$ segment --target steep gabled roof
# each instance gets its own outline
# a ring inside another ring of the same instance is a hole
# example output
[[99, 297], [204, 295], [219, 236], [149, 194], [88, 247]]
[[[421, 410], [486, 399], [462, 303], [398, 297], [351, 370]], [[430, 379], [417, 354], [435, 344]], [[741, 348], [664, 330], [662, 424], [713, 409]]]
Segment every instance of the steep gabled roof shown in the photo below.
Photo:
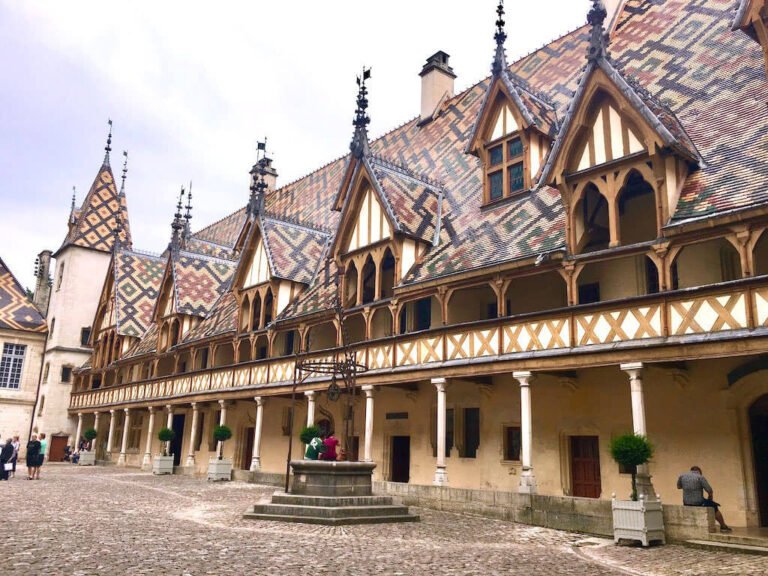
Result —
[[298, 298], [288, 305], [278, 317], [279, 321], [329, 310], [334, 308], [338, 291], [335, 281], [338, 270], [334, 259], [330, 259], [325, 262], [323, 267], [316, 276], [312, 286], [307, 290], [301, 293]]
[[222, 246], [230, 247], [233, 246], [241, 229], [245, 222], [246, 218], [246, 213], [245, 206], [214, 223], [192, 234], [192, 239], [208, 242]]
[[237, 301], [232, 292], [228, 291], [222, 295], [220, 299], [216, 302], [208, 316], [196, 327], [185, 335], [183, 339], [184, 343], [191, 342], [229, 332], [235, 332], [237, 328], [238, 308]]
[[122, 246], [131, 247], [131, 237], [127, 206], [125, 196], [118, 193], [107, 155], [78, 213], [77, 218], [59, 250], [71, 245], [107, 252], [112, 250], [115, 239], [114, 232], [118, 226], [118, 216], [120, 219], [121, 230], [119, 236]]
[[211, 311], [214, 305], [221, 295], [228, 291], [236, 266], [236, 262], [229, 260], [220, 259], [184, 251], [180, 251], [172, 261], [173, 282], [177, 313], [204, 317]]
[[0, 257], [0, 329], [19, 330], [29, 332], [43, 333], [47, 332], [47, 325], [40, 312], [28, 298], [25, 291]]
[[259, 225], [268, 258], [272, 276], [305, 284], [309, 284], [314, 276], [325, 252], [330, 236], [324, 232], [298, 224], [284, 221], [269, 217], [259, 217]]
[[159, 293], [160, 286], [165, 272], [166, 260], [161, 257], [127, 250], [119, 250], [115, 255], [114, 265], [116, 326], [118, 334], [135, 337], [141, 337], [149, 327], [152, 321], [152, 315]]

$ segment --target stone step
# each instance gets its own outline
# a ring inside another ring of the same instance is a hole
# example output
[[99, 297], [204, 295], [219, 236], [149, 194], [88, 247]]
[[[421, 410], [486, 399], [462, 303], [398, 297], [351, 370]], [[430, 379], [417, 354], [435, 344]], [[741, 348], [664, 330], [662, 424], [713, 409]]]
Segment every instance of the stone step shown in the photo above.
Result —
[[751, 534], [748, 530], [737, 528], [732, 532], [728, 533], [718, 532], [712, 533], [708, 535], [707, 540], [713, 542], [737, 545], [741, 545], [768, 548], [768, 537], [765, 533], [755, 534]]
[[282, 492], [276, 492], [272, 497], [272, 504], [282, 504], [302, 506], [338, 507], [345, 506], [381, 506], [392, 505], [393, 501], [392, 497], [386, 496], [359, 496], [343, 497], [321, 496], [311, 496], [290, 494]]
[[698, 548], [711, 551], [717, 551], [724, 552], [753, 554], [760, 555], [768, 555], [768, 546], [758, 546], [743, 544], [723, 542], [712, 540], [688, 540], [685, 544]]
[[329, 507], [319, 506], [301, 506], [282, 504], [257, 504], [252, 509], [252, 513], [302, 517], [344, 518], [397, 516], [408, 514], [408, 507], [391, 505], [369, 506], [347, 506], [343, 507], [333, 506]]
[[275, 521], [336, 526], [338, 525], [370, 524], [412, 522], [419, 521], [419, 516], [408, 514], [404, 514], [384, 516], [362, 516], [343, 518], [330, 518], [318, 516], [296, 516], [288, 515], [248, 512], [243, 515], [245, 519]]

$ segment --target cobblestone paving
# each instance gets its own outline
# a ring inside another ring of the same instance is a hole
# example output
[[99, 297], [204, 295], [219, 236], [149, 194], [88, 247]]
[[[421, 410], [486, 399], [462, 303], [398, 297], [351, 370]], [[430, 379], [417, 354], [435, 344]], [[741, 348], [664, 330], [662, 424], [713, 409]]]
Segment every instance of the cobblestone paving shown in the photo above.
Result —
[[52, 464], [44, 467], [41, 481], [29, 482], [21, 477], [0, 485], [5, 521], [0, 524], [0, 575], [132, 575], [136, 574], [215, 575], [247, 574], [266, 575], [494, 575], [499, 574], [604, 576], [625, 574], [672, 575], [739, 574], [768, 574], [768, 558], [706, 552], [671, 545], [647, 550], [612, 546], [608, 541], [557, 531], [468, 516], [418, 509], [422, 519], [419, 523], [342, 527], [324, 527], [243, 520], [240, 515], [253, 503], [270, 495], [273, 488], [237, 483], [210, 484], [200, 479], [179, 476], [157, 477], [137, 471]]

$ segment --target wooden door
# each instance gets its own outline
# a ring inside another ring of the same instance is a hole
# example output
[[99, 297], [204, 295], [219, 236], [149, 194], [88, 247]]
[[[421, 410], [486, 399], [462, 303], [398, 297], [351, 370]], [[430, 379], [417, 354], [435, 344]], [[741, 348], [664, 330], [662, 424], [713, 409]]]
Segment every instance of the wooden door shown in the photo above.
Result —
[[578, 497], [599, 498], [601, 493], [601, 485], [599, 451], [599, 441], [597, 436], [572, 436], [570, 440], [572, 495]]
[[768, 394], [757, 400], [749, 409], [756, 488], [760, 522], [760, 526], [768, 528]]
[[410, 468], [410, 436], [392, 436], [391, 476], [390, 480], [393, 482], [401, 482], [405, 483], [409, 482]]
[[255, 427], [249, 427], [244, 430], [245, 437], [242, 443], [241, 464], [241, 470], [249, 470], [252, 462]]
[[64, 461], [65, 451], [65, 447], [67, 446], [68, 436], [52, 436], [50, 442], [48, 457], [48, 461], [53, 462], [60, 462]]
[[181, 464], [183, 439], [184, 439], [185, 420], [185, 414], [174, 414], [172, 421], [172, 430], [174, 431], [175, 435], [170, 445], [174, 460], [174, 466], [180, 466]]

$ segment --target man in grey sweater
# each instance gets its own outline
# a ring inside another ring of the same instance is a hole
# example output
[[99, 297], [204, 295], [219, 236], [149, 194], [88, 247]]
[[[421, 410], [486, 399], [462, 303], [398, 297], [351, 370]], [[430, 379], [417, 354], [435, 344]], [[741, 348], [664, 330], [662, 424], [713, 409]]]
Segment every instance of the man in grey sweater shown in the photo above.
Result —
[[[703, 475], [701, 468], [697, 466], [693, 466], [689, 471], [679, 476], [677, 483], [677, 488], [683, 490], [683, 502], [685, 506], [701, 506], [714, 508], [715, 512], [715, 517], [720, 526], [721, 532], [729, 532], [732, 530], [726, 524], [722, 514], [719, 510], [719, 504], [713, 501], [713, 490], [711, 486]], [[707, 498], [702, 494], [707, 491]]]

